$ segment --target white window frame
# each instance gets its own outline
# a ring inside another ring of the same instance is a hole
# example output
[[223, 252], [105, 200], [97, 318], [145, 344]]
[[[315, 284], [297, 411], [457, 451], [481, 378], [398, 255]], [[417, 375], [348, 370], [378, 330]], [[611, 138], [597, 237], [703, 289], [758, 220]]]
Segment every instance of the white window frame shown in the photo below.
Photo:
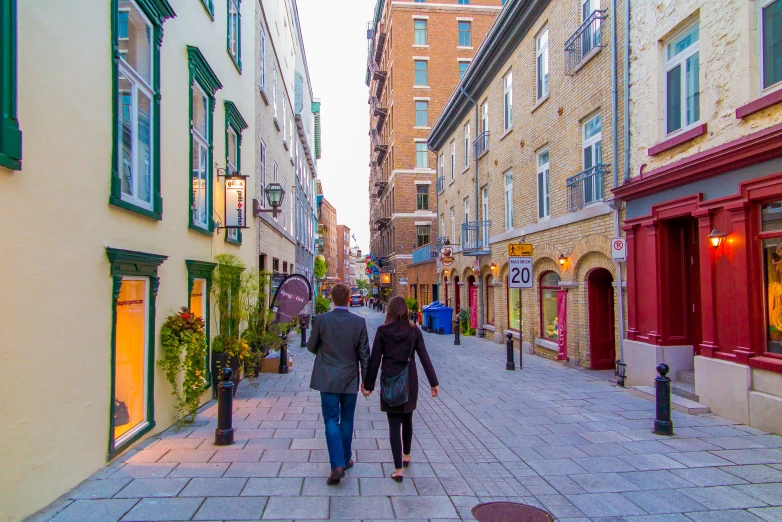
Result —
[[[687, 121], [687, 86], [686, 63], [689, 58], [696, 54], [699, 54], [700, 34], [699, 20], [690, 24], [667, 39], [663, 47], [664, 76], [663, 81], [663, 100], [664, 116], [663, 120], [664, 132], [666, 136], [673, 136], [694, 128], [700, 124], [700, 109], [699, 112], [699, 118], [688, 124]], [[677, 129], [668, 132], [668, 74], [677, 67], [681, 68], [681, 98], [680, 102], [681, 106], [681, 126]], [[698, 25], [698, 40], [672, 58], [668, 58], [668, 46], [671, 45], [694, 28]], [[700, 62], [700, 55], [697, 60]], [[698, 101], [700, 105], [700, 98]]]
[[[543, 220], [550, 218], [550, 149], [546, 148], [536, 153], [536, 184], [537, 188], [536, 195], [538, 219]], [[546, 153], [549, 153], [549, 160], [544, 164], [540, 165], [541, 156]], [[541, 180], [542, 182], [543, 210], [543, 215], [541, 215]]]
[[513, 127], [513, 115], [512, 111], [513, 99], [513, 74], [511, 70], [503, 79], [503, 87], [504, 93], [503, 100], [504, 110], [503, 114], [504, 126], [504, 130], [507, 131]]
[[265, 29], [261, 23], [259, 36], [260, 56], [260, 87], [261, 91], [266, 92], [266, 38]]
[[455, 140], [451, 142], [451, 180], [452, 182], [455, 178], [455, 149], [456, 145], [455, 144]]
[[[428, 46], [428, 20], [419, 18], [414, 18], [414, 46], [420, 47], [423, 46]], [[423, 43], [419, 43], [418, 40], [419, 33], [421, 30], [423, 33]], [[423, 23], [424, 25], [423, 30], [416, 28], [416, 24]]]
[[[549, 94], [549, 76], [550, 72], [549, 61], [549, 40], [548, 27], [545, 27], [536, 38], [536, 99], [539, 101]], [[541, 75], [541, 58], [545, 67], [545, 79]], [[545, 35], [545, 43], [542, 42]]]
[[505, 197], [505, 229], [509, 230], [513, 229], [514, 225], [513, 198], [513, 190], [512, 171], [507, 171], [505, 174], [505, 187], [504, 191]]
[[440, 154], [438, 159], [439, 173], [439, 178], [442, 179], [440, 190], [441, 193], [444, 189], [444, 154]]
[[[586, 170], [587, 167], [584, 160], [584, 152], [587, 148], [591, 149], [591, 153], [593, 161], [592, 168], [602, 163], [602, 115], [598, 113], [585, 121], [582, 125], [582, 170]], [[583, 205], [586, 206], [596, 203], [602, 200], [602, 187], [597, 186], [597, 176], [592, 176], [583, 181]], [[587, 138], [587, 125], [597, 119], [600, 119], [601, 125], [601, 131], [591, 137]], [[597, 161], [596, 146], [597, 143], [601, 143], [601, 156], [600, 161]], [[587, 202], [587, 183], [590, 184], [592, 199]]]
[[266, 208], [266, 199], [265, 190], [267, 186], [267, 180], [266, 157], [266, 147], [265, 143], [262, 139], [260, 142], [261, 164], [261, 194], [260, 192], [261, 207]]
[[234, 60], [238, 63], [240, 58], [240, 9], [239, 0], [228, 0], [228, 46], [229, 52]]
[[[199, 171], [199, 186], [193, 196], [193, 225], [206, 230], [209, 230], [209, 215], [205, 212], [205, 221], [198, 220], [202, 210], [208, 210], [210, 198], [210, 184], [208, 179], [210, 168], [208, 164], [209, 158], [209, 143], [208, 139], [200, 134], [193, 124], [191, 131], [191, 137], [193, 141], [193, 148], [198, 147], [198, 160], [197, 167]], [[209, 97], [206, 92], [196, 80], [194, 80], [192, 94], [201, 94], [209, 104]], [[207, 105], [205, 108], [205, 126], [208, 134], [212, 121], [212, 114]], [[199, 204], [200, 198], [198, 195], [201, 191], [200, 184], [203, 175], [204, 191], [205, 191], [204, 200], [205, 209], [202, 209]], [[201, 163], [202, 153], [206, 159], [206, 172], [201, 171]], [[192, 165], [195, 169], [196, 164]]]
[[482, 213], [480, 220], [484, 222], [482, 226], [482, 247], [489, 247], [490, 228], [488, 223], [489, 219], [489, 190], [488, 185], [483, 187], [481, 191], [482, 201]]
[[464, 198], [463, 203], [464, 201], [464, 223], [469, 223], [470, 221], [470, 207], [469, 196]]
[[464, 166], [467, 167], [469, 166], [470, 156], [470, 123], [467, 123], [464, 128], [464, 142], [465, 148], [464, 146], [465, 161]]
[[760, 62], [759, 66], [760, 78], [760, 89], [761, 93], [767, 93], [772, 92], [782, 87], [782, 80], [767, 86], [764, 85], [765, 68], [765, 62], [764, 58], [765, 54], [765, 50], [763, 46], [763, 10], [768, 7], [777, 0], [760, 0], [758, 7], [758, 35], [759, 39], [758, 43], [759, 51], [759, 58]]
[[274, 118], [277, 118], [278, 112], [278, 74], [276, 65], [272, 63], [273, 71], [273, 81], [272, 92], [273, 108], [274, 106], [273, 112]]
[[451, 237], [450, 239], [452, 244], [456, 244], [456, 230], [455, 211], [454, 207], [451, 207], [450, 210], [451, 232]]
[[[426, 141], [415, 141], [416, 157], [416, 169], [429, 169], [429, 155], [428, 150], [426, 147]], [[421, 164], [419, 155], [423, 153], [419, 149], [419, 145], [423, 144], [424, 148], [423, 152], [425, 160], [423, 163], [426, 163], [423, 165]]]

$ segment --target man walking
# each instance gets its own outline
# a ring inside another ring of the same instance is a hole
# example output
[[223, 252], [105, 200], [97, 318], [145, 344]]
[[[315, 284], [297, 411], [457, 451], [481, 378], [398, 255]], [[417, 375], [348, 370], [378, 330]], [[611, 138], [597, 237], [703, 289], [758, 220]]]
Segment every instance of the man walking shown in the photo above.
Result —
[[350, 312], [348, 305], [351, 290], [344, 284], [340, 283], [332, 287], [331, 296], [335, 308], [331, 311], [317, 316], [308, 343], [308, 350], [316, 355], [310, 387], [321, 392], [321, 400], [329, 457], [332, 471], [327, 480], [327, 485], [337, 485], [345, 475], [345, 470], [352, 467], [351, 451], [354, 415], [359, 387], [359, 364], [362, 383], [368, 369], [370, 356], [366, 323], [364, 319]]

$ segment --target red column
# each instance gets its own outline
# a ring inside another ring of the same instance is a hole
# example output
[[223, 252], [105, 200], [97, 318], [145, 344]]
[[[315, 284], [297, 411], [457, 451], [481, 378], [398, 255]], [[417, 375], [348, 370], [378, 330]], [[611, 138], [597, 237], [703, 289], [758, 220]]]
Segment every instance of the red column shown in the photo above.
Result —
[[749, 292], [750, 286], [748, 257], [749, 231], [749, 208], [744, 202], [724, 207], [729, 213], [732, 225], [732, 232], [720, 249], [724, 249], [726, 253], [732, 257], [732, 270], [733, 283], [732, 287], [734, 308], [734, 324], [730, 326], [736, 329], [736, 345], [734, 349], [735, 361], [740, 364], [749, 364], [749, 358], [755, 355], [752, 349], [751, 332], [752, 318], [750, 312], [750, 299]]
[[636, 227], [630, 226], [625, 228], [627, 248], [628, 248], [626, 265], [627, 273], [627, 294], [628, 322], [626, 330], [627, 339], [631, 340], [635, 340], [638, 333], [637, 324], [637, 296], [638, 292], [636, 276], [635, 274], [636, 264], [635, 258], [638, 254], [636, 230]]
[[638, 302], [639, 326], [639, 339], [653, 344], [661, 344], [662, 336], [661, 317], [662, 301], [663, 296], [660, 286], [660, 270], [661, 262], [658, 241], [658, 223], [654, 221], [648, 221], [643, 223], [639, 232], [639, 244], [643, 245], [643, 255], [636, 257], [637, 267], [638, 286], [641, 291]]
[[708, 237], [712, 229], [712, 223], [711, 216], [708, 210], [699, 210], [692, 215], [698, 219], [700, 274], [700, 287], [702, 342], [698, 347], [701, 355], [708, 357], [712, 357], [717, 350], [715, 323], [714, 280], [713, 265], [715, 253]]

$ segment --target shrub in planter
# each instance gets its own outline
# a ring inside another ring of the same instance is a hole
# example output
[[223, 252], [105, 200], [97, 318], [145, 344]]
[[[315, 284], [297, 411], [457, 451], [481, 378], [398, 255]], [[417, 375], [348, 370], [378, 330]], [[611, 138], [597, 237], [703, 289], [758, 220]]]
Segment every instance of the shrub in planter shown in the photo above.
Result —
[[328, 298], [322, 297], [316, 297], [316, 314], [325, 313], [331, 310], [331, 302]]
[[465, 307], [460, 310], [459, 315], [459, 321], [461, 330], [461, 334], [466, 336], [471, 335], [475, 335], [476, 330], [470, 326], [470, 309]]
[[187, 307], [183, 307], [178, 313], [170, 315], [161, 327], [161, 338], [163, 350], [163, 358], [157, 361], [158, 366], [163, 370], [170, 385], [175, 399], [176, 416], [179, 424], [192, 422], [200, 405], [200, 398], [206, 384], [206, 339], [204, 319], [193, 314]]
[[241, 380], [241, 368], [243, 360], [247, 359], [250, 353], [250, 348], [247, 342], [240, 338], [240, 326], [246, 315], [246, 310], [243, 293], [246, 292], [246, 281], [248, 276], [243, 274], [245, 267], [241, 260], [236, 256], [228, 254], [216, 255], [217, 267], [213, 270], [212, 289], [212, 295], [216, 310], [216, 320], [217, 334], [212, 342], [212, 350], [213, 354], [211, 368], [214, 387], [214, 394], [223, 368], [230, 367], [233, 371], [234, 395]]

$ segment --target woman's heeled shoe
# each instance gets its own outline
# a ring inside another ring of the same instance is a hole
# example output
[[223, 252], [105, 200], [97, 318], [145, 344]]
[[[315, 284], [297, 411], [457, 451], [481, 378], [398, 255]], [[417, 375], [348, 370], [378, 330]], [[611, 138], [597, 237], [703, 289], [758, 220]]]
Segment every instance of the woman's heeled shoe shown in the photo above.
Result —
[[392, 474], [391, 477], [394, 481], [398, 483], [402, 483], [403, 481], [404, 476], [402, 475], [398, 475]]
[[404, 459], [403, 462], [403, 467], [407, 468], [408, 467], [409, 467], [411, 461], [409, 460], [405, 461]]

